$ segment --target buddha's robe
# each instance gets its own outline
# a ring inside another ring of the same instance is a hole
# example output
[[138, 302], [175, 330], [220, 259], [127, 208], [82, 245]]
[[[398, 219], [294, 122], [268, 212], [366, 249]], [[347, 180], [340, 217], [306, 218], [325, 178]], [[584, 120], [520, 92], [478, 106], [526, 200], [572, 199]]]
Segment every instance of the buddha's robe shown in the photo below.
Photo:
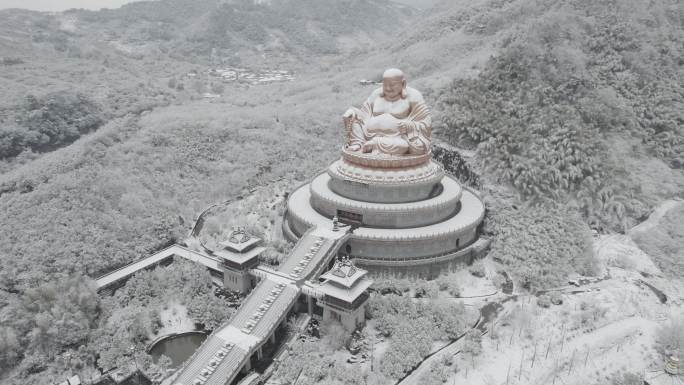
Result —
[[[407, 86], [404, 97], [392, 102], [384, 99], [382, 87], [375, 90], [360, 108], [352, 108], [353, 114], [349, 135], [349, 146], [358, 147], [360, 152], [366, 142], [372, 144], [371, 152], [393, 155], [416, 154], [425, 154], [429, 149], [431, 137], [431, 123], [430, 112], [420, 92]], [[400, 121], [407, 127], [404, 133], [400, 128]]]

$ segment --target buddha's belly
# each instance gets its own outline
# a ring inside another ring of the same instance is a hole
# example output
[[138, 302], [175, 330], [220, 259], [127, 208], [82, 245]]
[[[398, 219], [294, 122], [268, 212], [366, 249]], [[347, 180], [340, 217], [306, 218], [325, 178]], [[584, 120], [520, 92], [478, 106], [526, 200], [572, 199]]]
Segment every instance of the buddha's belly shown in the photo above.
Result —
[[407, 99], [402, 99], [392, 102], [390, 102], [382, 98], [377, 98], [373, 104], [373, 115], [378, 116], [384, 114], [390, 114], [398, 119], [405, 119], [410, 113], [410, 104]]
[[368, 135], [375, 136], [396, 136], [400, 135], [399, 128], [400, 120], [390, 114], [380, 114], [382, 115], [373, 116], [366, 124], [366, 130]]

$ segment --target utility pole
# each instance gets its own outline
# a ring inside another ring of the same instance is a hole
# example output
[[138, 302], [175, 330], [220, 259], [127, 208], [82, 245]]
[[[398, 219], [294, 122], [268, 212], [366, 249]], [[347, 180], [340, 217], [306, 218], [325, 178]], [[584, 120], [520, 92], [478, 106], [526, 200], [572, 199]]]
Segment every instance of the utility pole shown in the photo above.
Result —
[[565, 338], [565, 325], [564, 323], [563, 328], [561, 340], [561, 346], [560, 351], [562, 354]]
[[511, 361], [509, 361], [509, 365], [507, 373], [506, 385], [510, 384], [509, 383], [510, 375], [511, 364]]
[[587, 349], [587, 353], [585, 358], [584, 367], [586, 367], [590, 351], [588, 347]]
[[375, 336], [370, 335], [371, 343], [371, 353], [370, 357], [371, 361], [371, 370], [373, 373], [374, 369], [374, 344]]
[[297, 376], [294, 381], [293, 384], [296, 385], [300, 377], [302, 372], [303, 372], [303, 366], [298, 373]]
[[574, 349], [572, 354], [571, 357], [568, 372], [568, 376], [571, 372], [572, 368], [575, 354], [576, 350], [577, 349]]
[[554, 369], [554, 375], [552, 385], [555, 385], [556, 377], [557, 377], [558, 367], [558, 359], [556, 358]]

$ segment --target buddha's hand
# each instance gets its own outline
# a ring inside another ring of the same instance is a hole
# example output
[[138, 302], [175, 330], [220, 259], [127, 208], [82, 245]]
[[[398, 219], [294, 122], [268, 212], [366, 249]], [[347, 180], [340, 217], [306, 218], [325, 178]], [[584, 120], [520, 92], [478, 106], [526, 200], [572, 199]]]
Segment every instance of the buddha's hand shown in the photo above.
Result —
[[356, 116], [356, 114], [353, 108], [349, 108], [342, 116], [344, 119], [348, 119], [355, 118]]
[[358, 151], [362, 149], [362, 145], [360, 144], [352, 144], [347, 147], [350, 151]]
[[406, 120], [400, 120], [398, 124], [399, 133], [402, 135], [407, 135], [411, 127], [411, 123]]

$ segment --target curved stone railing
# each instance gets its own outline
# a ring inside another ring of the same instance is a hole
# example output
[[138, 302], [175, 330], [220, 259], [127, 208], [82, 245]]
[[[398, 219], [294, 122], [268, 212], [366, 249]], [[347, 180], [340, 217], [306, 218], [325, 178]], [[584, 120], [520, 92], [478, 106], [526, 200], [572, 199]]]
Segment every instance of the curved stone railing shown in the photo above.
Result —
[[417, 166], [426, 163], [431, 159], [432, 154], [429, 150], [426, 154], [393, 156], [387, 155], [379, 155], [367, 153], [362, 153], [355, 151], [351, 151], [344, 146], [341, 151], [343, 159], [351, 163], [367, 167], [376, 168], [400, 168]]
[[288, 216], [287, 209], [284, 215], [286, 215], [281, 222], [281, 227], [284, 235], [287, 240], [291, 242], [296, 242], [299, 238], [299, 237], [292, 229], [288, 219]]
[[183, 336], [191, 334], [198, 334], [207, 335], [207, 333], [203, 331], [195, 330], [187, 330], [189, 331], [175, 333], [175, 332], [159, 336], [147, 344], [145, 351], [149, 354], [150, 352], [156, 345], [165, 340]]
[[440, 210], [454, 205], [461, 198], [462, 194], [460, 185], [453, 179], [449, 182], [443, 183], [444, 188], [441, 194], [425, 200], [403, 203], [399, 204], [395, 203], [381, 203], [357, 201], [338, 194], [331, 190], [327, 187], [330, 177], [326, 175], [319, 175], [310, 182], [310, 188], [312, 199], [333, 206], [352, 209], [359, 209], [375, 211], [379, 213], [404, 213], [408, 215], [412, 215], [421, 210]]
[[442, 262], [453, 261], [459, 258], [467, 258], [474, 257], [486, 249], [491, 241], [484, 239], [478, 239], [459, 250], [436, 255], [420, 257], [383, 257], [373, 258], [353, 257], [354, 261], [360, 265], [385, 266], [416, 266]]
[[[390, 241], [397, 242], [408, 241], [429, 240], [441, 238], [452, 237], [456, 234], [466, 233], [476, 228], [484, 217], [484, 205], [480, 199], [475, 195], [469, 192], [469, 194], [463, 194], [461, 201], [462, 207], [459, 213], [453, 217], [437, 224], [405, 229], [397, 229], [369, 228], [361, 227], [354, 232], [354, 239], [364, 239], [382, 241]], [[477, 200], [477, 203], [467, 197], [470, 195]]]
[[[388, 242], [405, 242], [430, 241], [458, 237], [462, 234], [468, 234], [475, 230], [484, 217], [484, 203], [474, 194], [467, 190], [461, 199], [462, 207], [458, 214], [442, 222], [431, 225], [407, 228], [382, 228], [360, 227], [355, 230], [351, 240], [357, 241]], [[329, 220], [311, 207], [308, 200], [311, 193], [307, 190], [298, 203], [309, 207], [298, 207], [288, 210], [288, 221], [293, 230], [298, 232], [300, 228], [310, 228]], [[293, 203], [291, 198], [289, 204]]]

